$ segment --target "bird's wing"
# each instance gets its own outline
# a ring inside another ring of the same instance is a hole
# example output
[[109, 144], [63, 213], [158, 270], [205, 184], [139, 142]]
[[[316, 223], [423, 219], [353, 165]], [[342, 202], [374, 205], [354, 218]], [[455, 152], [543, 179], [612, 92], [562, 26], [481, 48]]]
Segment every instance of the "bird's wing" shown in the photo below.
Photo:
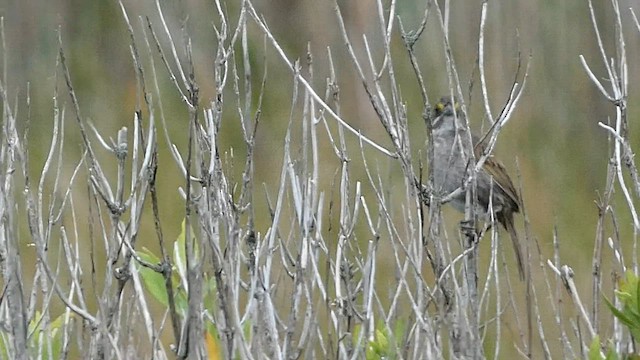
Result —
[[[518, 194], [502, 163], [494, 159], [493, 155], [490, 155], [485, 162], [482, 169], [491, 177], [493, 178], [495, 184], [512, 200], [515, 205], [515, 211], [518, 211], [521, 204]], [[486, 147], [484, 142], [480, 143], [478, 137], [473, 136], [474, 148], [474, 156], [478, 159], [483, 153]]]

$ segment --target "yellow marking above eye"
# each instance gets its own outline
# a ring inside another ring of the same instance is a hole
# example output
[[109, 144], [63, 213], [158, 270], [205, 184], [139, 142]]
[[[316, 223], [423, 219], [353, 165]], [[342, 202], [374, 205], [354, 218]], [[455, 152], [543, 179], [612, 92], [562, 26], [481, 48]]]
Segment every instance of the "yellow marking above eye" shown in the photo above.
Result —
[[455, 109], [458, 110], [460, 108], [460, 104], [456, 101], [454, 104]]
[[438, 111], [442, 111], [443, 110], [445, 106], [442, 102], [438, 102], [435, 107]]

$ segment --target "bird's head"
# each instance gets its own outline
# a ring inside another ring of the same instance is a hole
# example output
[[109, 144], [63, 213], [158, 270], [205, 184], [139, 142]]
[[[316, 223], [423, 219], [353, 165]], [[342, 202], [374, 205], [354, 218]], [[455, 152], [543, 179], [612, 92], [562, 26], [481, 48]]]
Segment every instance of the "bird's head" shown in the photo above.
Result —
[[454, 108], [457, 113], [460, 108], [460, 106], [456, 99], [451, 97], [447, 95], [440, 98], [440, 99], [434, 106], [434, 113], [436, 118], [442, 115], [451, 116], [454, 114]]
[[454, 111], [458, 117], [461, 116], [460, 106], [456, 99], [449, 96], [443, 96], [433, 107], [433, 116], [432, 125], [433, 129], [438, 129], [444, 131], [451, 131], [455, 129]]

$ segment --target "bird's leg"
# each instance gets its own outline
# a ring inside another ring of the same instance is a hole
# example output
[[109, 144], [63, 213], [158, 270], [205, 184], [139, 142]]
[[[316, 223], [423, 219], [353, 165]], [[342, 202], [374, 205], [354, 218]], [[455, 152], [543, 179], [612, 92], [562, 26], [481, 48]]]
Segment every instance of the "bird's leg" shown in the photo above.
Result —
[[474, 242], [477, 242], [481, 237], [483, 233], [482, 231], [478, 231], [476, 227], [476, 221], [474, 220], [462, 220], [460, 223], [461, 232], [467, 237], [474, 239]]
[[479, 230], [478, 235], [478, 239], [482, 238], [487, 232], [491, 229], [492, 225], [490, 222], [486, 222], [483, 228]]

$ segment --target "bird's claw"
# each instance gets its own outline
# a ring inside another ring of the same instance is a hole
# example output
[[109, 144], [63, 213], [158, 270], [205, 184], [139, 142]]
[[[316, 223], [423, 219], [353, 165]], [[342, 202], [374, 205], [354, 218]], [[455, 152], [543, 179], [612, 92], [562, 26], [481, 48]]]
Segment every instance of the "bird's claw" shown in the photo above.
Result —
[[476, 240], [480, 238], [480, 232], [476, 229], [475, 222], [476, 221], [470, 220], [464, 220], [460, 222], [461, 231], [465, 236], [470, 237]]

